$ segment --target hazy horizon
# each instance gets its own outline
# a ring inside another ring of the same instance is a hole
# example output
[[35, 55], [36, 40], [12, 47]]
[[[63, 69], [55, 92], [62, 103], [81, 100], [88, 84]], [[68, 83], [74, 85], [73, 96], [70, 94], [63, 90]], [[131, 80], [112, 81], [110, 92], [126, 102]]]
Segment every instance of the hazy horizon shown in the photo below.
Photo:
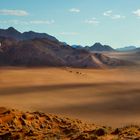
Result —
[[7, 28], [12, 26], [21, 32], [32, 30], [33, 31], [46, 33], [54, 36], [61, 41], [72, 45], [76, 44], [84, 46], [88, 45], [90, 46], [97, 42], [98, 42], [112, 46], [114, 48], [119, 48], [132, 45], [136, 46], [140, 46], [140, 42], [138, 34], [140, 34], [139, 24], [140, 22], [140, 6], [139, 8], [140, 0], [131, 1], [133, 0], [120, 0], [116, 1], [108, 0], [104, 1], [98, 0], [58, 0], [60, 1], [52, 0], [29, 0], [31, 1], [26, 0], [22, 1], [16, 0], [11, 1], [7, 0], [2, 0], [0, 3], [0, 24], [1, 24], [0, 28]]

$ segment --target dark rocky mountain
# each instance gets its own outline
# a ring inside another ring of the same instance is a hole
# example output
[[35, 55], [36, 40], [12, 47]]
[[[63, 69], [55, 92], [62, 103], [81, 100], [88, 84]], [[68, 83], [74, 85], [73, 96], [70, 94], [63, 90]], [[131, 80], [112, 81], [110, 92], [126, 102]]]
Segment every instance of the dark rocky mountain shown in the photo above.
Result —
[[140, 48], [137, 48], [133, 51], [135, 52], [135, 56], [138, 56], [139, 58], [140, 54]]
[[90, 47], [86, 46], [88, 47], [84, 47], [88, 50], [91, 51], [101, 52], [106, 51], [115, 51], [113, 48], [108, 45], [103, 45], [100, 43], [96, 43]]
[[[13, 28], [9, 28], [11, 29], [7, 29], [18, 33], [11, 34], [6, 36], [10, 36], [11, 37], [6, 37], [5, 33], [3, 38], [1, 33], [0, 42], [0, 64], [1, 66], [5, 65], [12, 66], [66, 66], [71, 67], [92, 68], [99, 68], [106, 67], [119, 66], [124, 65], [129, 63], [126, 62], [121, 60], [115, 59], [110, 58], [102, 54], [94, 53], [90, 53], [89, 51], [81, 49], [75, 49], [68, 45], [58, 41], [57, 39], [50, 39], [50, 37], [42, 38], [39, 36], [37, 39], [31, 31], [30, 35], [32, 35], [27, 37], [28, 38], [27, 40], [13, 39], [17, 34], [21, 34]], [[35, 39], [29, 39], [30, 38], [28, 37], [33, 38]]]
[[135, 46], [127, 46], [122, 48], [118, 48], [115, 50], [120, 51], [132, 51], [136, 50], [137, 47]]
[[7, 28], [9, 29], [0, 29], [0, 35], [1, 37], [5, 37], [12, 38], [16, 40], [21, 40], [19, 41], [24, 40], [28, 40], [38, 38], [46, 38], [52, 41], [57, 41], [57, 39], [56, 38], [45, 33], [39, 33], [31, 31], [22, 33], [18, 31], [14, 28], [12, 27]]
[[138, 48], [137, 48], [134, 50], [140, 52], [140, 47]]
[[12, 38], [18, 40], [20, 40], [22, 34], [18, 31], [12, 27], [7, 28], [9, 29], [0, 29], [0, 35], [1, 37]]
[[79, 45], [73, 45], [70, 47], [74, 48], [79, 49], [85, 49], [83, 46]]
[[0, 65], [6, 65], [7, 64], [6, 59], [6, 53], [10, 48], [13, 44], [13, 47], [16, 43], [17, 45], [17, 41], [13, 39], [4, 37], [0, 37]]

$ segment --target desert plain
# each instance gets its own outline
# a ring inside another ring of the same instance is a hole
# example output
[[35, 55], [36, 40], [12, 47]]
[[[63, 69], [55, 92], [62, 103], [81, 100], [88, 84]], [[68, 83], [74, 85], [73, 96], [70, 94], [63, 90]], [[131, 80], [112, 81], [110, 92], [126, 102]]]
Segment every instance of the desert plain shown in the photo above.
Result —
[[55, 114], [62, 116], [81, 119], [86, 122], [95, 123], [101, 125], [116, 127], [121, 127], [127, 125], [135, 124], [140, 125], [140, 74], [140, 68], [138, 64], [137, 66], [125, 67], [121, 67], [109, 69], [83, 69], [64, 67], [57, 68], [53, 67], [44, 67], [40, 68], [26, 67], [0, 67], [0, 105], [9, 108], [15, 108], [20, 110], [31, 111], [37, 111], [37, 110], [48, 113]]

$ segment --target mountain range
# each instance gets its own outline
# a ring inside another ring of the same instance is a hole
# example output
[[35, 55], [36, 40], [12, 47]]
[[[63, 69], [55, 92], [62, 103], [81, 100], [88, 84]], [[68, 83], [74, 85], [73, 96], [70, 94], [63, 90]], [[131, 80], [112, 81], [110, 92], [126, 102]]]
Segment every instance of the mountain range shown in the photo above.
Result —
[[7, 28], [9, 29], [0, 29], [0, 36], [2, 37], [6, 37], [15, 39], [19, 41], [22, 40], [28, 40], [36, 38], [48, 38], [50, 40], [55, 41], [59, 41], [54, 37], [45, 33], [39, 33], [31, 31], [22, 33], [18, 31], [14, 28], [12, 27]]
[[127, 46], [122, 48], [118, 48], [115, 50], [120, 51], [125, 51], [123, 52], [128, 51], [133, 51], [137, 49], [137, 47], [135, 46]]
[[84, 47], [80, 45], [72, 45], [73, 48], [82, 49], [83, 49], [93, 52], [112, 52], [116, 50], [111, 47], [112, 46], [106, 45], [102, 45], [102, 44], [98, 42], [93, 45], [91, 46], [86, 46]]
[[102, 45], [101, 43], [97, 42], [93, 45], [91, 46], [84, 46], [86, 47], [79, 45], [72, 45], [73, 48], [79, 49], [83, 49], [93, 52], [132, 52], [137, 51], [135, 52], [139, 51], [140, 48], [135, 46], [128, 46], [120, 48], [115, 49], [108, 45]]
[[[0, 29], [0, 64], [1, 66], [5, 65], [12, 66], [64, 66], [71, 67], [92, 68], [110, 67], [115, 66], [126, 65], [129, 63], [128, 62], [121, 60], [116, 59], [114, 58], [110, 58], [100, 53], [92, 53], [87, 49], [88, 50], [74, 48], [66, 44], [61, 42], [54, 37], [49, 35], [45, 33], [38, 33], [31, 31], [22, 33], [18, 31], [12, 27], [11, 27], [7, 29]], [[98, 48], [98, 44], [101, 48], [101, 43], [100, 45], [99, 43], [94, 45], [95, 48]], [[109, 46], [105, 46], [104, 47], [109, 49], [107, 50], [112, 50]]]
[[96, 43], [90, 47], [86, 46], [88, 47], [84, 47], [88, 50], [91, 51], [95, 51], [100, 52], [107, 51], [112, 52], [110, 51], [115, 51], [111, 46], [107, 45], [102, 45], [102, 44], [98, 42]]

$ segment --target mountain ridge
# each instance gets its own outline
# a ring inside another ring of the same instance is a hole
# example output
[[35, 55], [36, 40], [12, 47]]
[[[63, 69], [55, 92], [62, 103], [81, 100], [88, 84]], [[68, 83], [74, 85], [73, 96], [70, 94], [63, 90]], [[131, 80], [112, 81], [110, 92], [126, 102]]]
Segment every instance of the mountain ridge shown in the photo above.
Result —
[[102, 45], [102, 44], [98, 42], [93, 45], [89, 47], [84, 48], [90, 51], [95, 51], [100, 52], [107, 51], [112, 52], [110, 51], [114, 51], [116, 50], [111, 47], [112, 46], [106, 45]]
[[10, 27], [6, 29], [0, 29], [0, 36], [3, 37], [13, 38], [14, 39], [20, 41], [24, 40], [28, 40], [38, 38], [47, 38], [53, 41], [59, 41], [54, 37], [45, 33], [39, 33], [32, 31], [24, 32], [22, 33], [15, 29], [16, 28]]
[[[65, 43], [63, 43], [56, 39], [51, 36], [52, 37], [50, 40], [50, 35], [47, 35], [43, 33], [36, 33], [31, 31], [22, 33], [19, 32], [15, 29], [11, 27], [6, 30], [0, 30], [0, 44], [1, 42], [0, 51], [0, 65], [21, 66], [62, 66], [69, 67], [90, 68], [97, 68], [110, 67], [128, 65], [129, 63], [122, 60], [117, 59], [113, 58], [110, 58], [102, 54], [92, 53], [88, 50], [83, 49], [79, 49], [73, 48]], [[25, 33], [26, 35], [26, 39], [20, 40]], [[2, 32], [5, 32], [4, 36], [2, 36]], [[21, 36], [19, 37], [16, 35], [20, 34]]]
[[89, 51], [98, 52], [106, 52], [104, 51], [109, 52], [117, 51], [110, 46], [108, 45], [102, 45], [101, 43], [97, 42], [91, 46], [86, 46], [84, 47], [80, 45], [72, 45], [73, 48], [80, 49], [84, 49]]
[[125, 51], [123, 52], [128, 51], [133, 51], [137, 49], [137, 47], [135, 46], [128, 46], [124, 47], [115, 49], [118, 51]]

